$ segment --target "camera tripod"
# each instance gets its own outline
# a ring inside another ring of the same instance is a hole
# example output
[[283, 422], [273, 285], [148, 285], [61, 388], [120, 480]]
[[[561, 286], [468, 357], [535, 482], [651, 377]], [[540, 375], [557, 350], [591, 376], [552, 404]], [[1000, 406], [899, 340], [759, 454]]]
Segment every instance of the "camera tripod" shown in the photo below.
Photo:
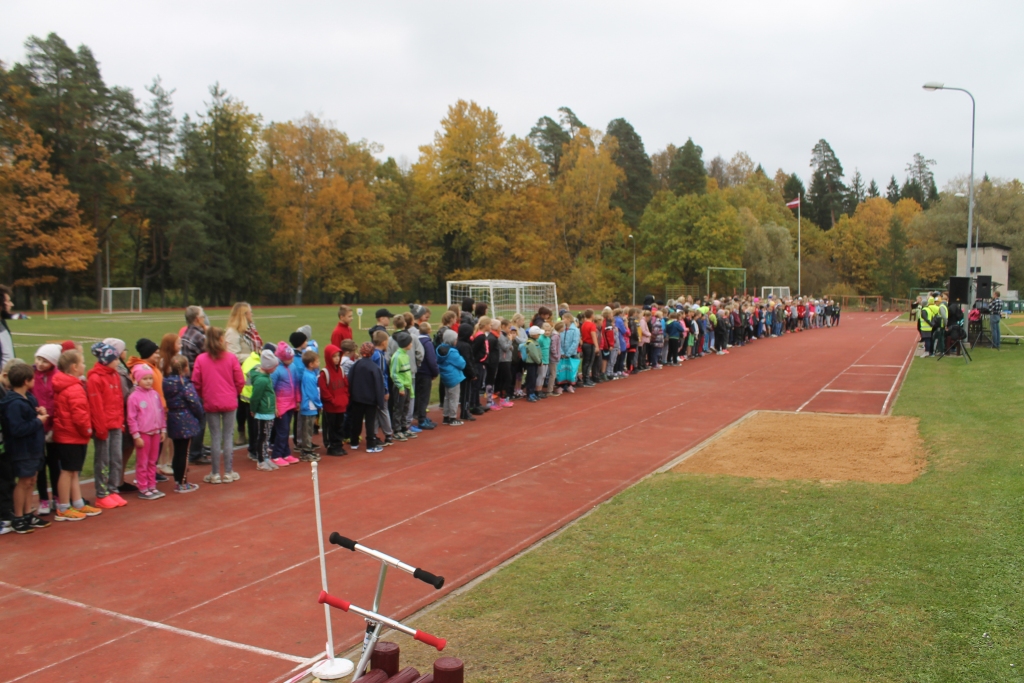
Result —
[[947, 332], [948, 338], [956, 337], [951, 344], [944, 344], [944, 348], [937, 355], [937, 360], [941, 360], [944, 356], [948, 355], [952, 352], [958, 350], [960, 354], [968, 365], [972, 359], [963, 341], [967, 337], [967, 333], [961, 325], [951, 326]]

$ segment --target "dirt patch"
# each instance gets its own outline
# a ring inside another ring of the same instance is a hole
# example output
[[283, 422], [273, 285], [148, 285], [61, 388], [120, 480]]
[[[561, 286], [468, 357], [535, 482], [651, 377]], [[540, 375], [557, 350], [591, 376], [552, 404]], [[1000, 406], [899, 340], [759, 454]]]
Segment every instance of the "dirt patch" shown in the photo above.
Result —
[[877, 417], [759, 412], [707, 445], [674, 468], [675, 472], [718, 474], [758, 478], [833, 481], [857, 481], [904, 484], [912, 481], [925, 470], [926, 453], [918, 431], [918, 419], [905, 417]]

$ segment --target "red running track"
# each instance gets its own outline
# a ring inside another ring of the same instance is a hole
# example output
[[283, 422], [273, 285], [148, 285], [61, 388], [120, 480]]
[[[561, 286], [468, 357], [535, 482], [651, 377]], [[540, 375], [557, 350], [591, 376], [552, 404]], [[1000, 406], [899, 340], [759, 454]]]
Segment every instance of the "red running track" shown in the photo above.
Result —
[[[325, 458], [320, 469], [325, 533], [336, 531], [448, 578], [441, 592], [392, 569], [381, 611], [402, 618], [501, 563], [635, 482], [753, 409], [883, 413], [889, 410], [916, 343], [914, 330], [884, 325], [892, 315], [844, 313], [841, 326], [756, 341], [723, 357], [712, 356], [535, 404], [523, 403], [455, 430], [444, 427], [373, 456], [359, 450], [341, 459]], [[0, 623], [6, 646], [0, 650], [0, 681], [35, 680], [43, 676], [68, 682], [158, 678], [187, 681], [279, 681], [321, 652], [325, 642], [314, 517], [309, 468], [302, 464], [272, 473], [258, 473], [240, 451], [236, 463], [243, 479], [230, 485], [204, 485], [197, 493], [149, 502], [128, 497], [129, 506], [74, 524], [59, 524], [26, 536], [7, 535], [0, 544]], [[329, 546], [328, 571], [331, 593], [369, 608], [380, 564], [365, 556]], [[359, 642], [364, 623], [359, 617], [334, 611], [334, 634], [339, 651]], [[205, 470], [190, 473], [198, 482]]]

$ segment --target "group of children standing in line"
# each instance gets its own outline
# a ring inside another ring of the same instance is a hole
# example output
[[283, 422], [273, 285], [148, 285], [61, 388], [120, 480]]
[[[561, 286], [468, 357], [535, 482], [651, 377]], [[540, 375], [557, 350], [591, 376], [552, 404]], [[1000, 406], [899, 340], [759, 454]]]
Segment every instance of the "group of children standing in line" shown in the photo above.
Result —
[[[156, 342], [140, 338], [130, 358], [123, 340], [109, 337], [89, 348], [96, 364], [86, 372], [83, 349], [74, 343], [45, 344], [36, 351], [34, 365], [15, 359], [7, 362], [0, 375], [0, 428], [3, 436], [0, 472], [0, 532], [30, 533], [55, 521], [80, 521], [128, 504], [120, 493], [135, 492], [141, 500], [156, 500], [165, 496], [156, 485], [173, 477], [175, 493], [193, 493], [199, 485], [188, 481], [188, 465], [211, 464], [206, 484], [229, 484], [241, 479], [233, 464], [234, 426], [243, 436], [257, 471], [266, 472], [322, 457], [312, 438], [320, 430], [326, 456], [341, 456], [362, 446], [370, 454], [439, 426], [427, 414], [432, 385], [439, 378], [439, 401], [445, 426], [460, 426], [488, 412], [509, 409], [519, 397], [532, 402], [689, 360], [765, 337], [839, 324], [839, 308], [832, 301], [712, 298], [659, 303], [649, 296], [642, 308], [611, 304], [598, 313], [591, 309], [573, 314], [564, 303], [556, 313], [542, 305], [528, 324], [521, 313], [507, 319], [489, 317], [487, 303], [467, 299], [445, 311], [435, 332], [428, 307], [414, 304], [401, 316], [380, 308], [366, 343], [354, 341], [351, 308], [339, 306], [338, 323], [322, 355], [308, 325], [300, 328], [286, 341], [262, 343], [247, 303], [235, 304], [225, 329], [210, 326], [201, 307], [186, 308], [186, 326]], [[79, 479], [90, 440], [94, 443], [95, 501], [84, 500]], [[124, 481], [123, 472], [133, 451], [136, 459], [135, 484]], [[208, 428], [212, 439], [208, 449], [202, 440]], [[38, 490], [39, 506], [32, 505], [33, 490]]]

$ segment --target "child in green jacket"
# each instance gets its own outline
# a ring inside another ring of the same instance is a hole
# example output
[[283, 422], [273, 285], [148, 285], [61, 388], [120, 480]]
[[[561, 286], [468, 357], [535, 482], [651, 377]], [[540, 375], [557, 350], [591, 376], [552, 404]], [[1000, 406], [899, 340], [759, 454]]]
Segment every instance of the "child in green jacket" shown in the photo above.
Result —
[[543, 330], [537, 326], [532, 326], [529, 330], [528, 335], [528, 339], [525, 345], [524, 360], [526, 367], [526, 387], [528, 394], [527, 402], [536, 402], [538, 399], [537, 394], [539, 369], [543, 362], [543, 356], [538, 340], [543, 335]]
[[259, 365], [251, 369], [248, 376], [251, 384], [250, 408], [256, 435], [255, 446], [258, 471], [273, 471], [280, 467], [271, 460], [271, 435], [276, 415], [276, 396], [270, 375], [277, 368], [279, 361], [274, 352], [268, 349], [261, 352]]
[[408, 350], [412, 343], [412, 336], [402, 329], [393, 336], [399, 348], [391, 355], [390, 374], [394, 401], [392, 411], [392, 426], [394, 433], [394, 438], [398, 441], [406, 441], [417, 436], [409, 430], [410, 423], [408, 413], [408, 407], [413, 398], [413, 385], [411, 367]]

